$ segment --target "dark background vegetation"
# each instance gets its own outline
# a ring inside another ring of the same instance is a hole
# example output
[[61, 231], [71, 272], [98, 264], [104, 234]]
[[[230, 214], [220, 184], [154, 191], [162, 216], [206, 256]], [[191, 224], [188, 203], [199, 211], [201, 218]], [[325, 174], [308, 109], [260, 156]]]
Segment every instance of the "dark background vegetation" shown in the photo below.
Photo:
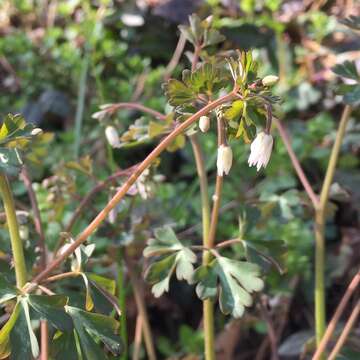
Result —
[[[101, 122], [90, 116], [104, 103], [138, 101], [161, 112], [166, 111], [167, 101], [162, 89], [166, 67], [175, 49], [179, 34], [176, 26], [186, 23], [189, 15], [195, 12], [202, 18], [213, 14], [214, 26], [228, 38], [219, 50], [252, 49], [262, 65], [259, 75], [278, 74], [281, 80], [274, 90], [283, 100], [277, 111], [292, 135], [292, 144], [316, 192], [320, 189], [343, 104], [342, 98], [334, 92], [340, 80], [330, 68], [346, 60], [356, 60], [359, 65], [360, 37], [338, 21], [349, 15], [358, 15], [355, 2], [347, 0], [311, 1], [251, 0], [240, 1], [224, 0], [193, 1], [170, 0], [112, 1], [108, 0], [58, 1], [3, 0], [0, 5], [0, 115], [21, 112], [28, 121], [55, 135], [40, 163], [31, 167], [50, 251], [54, 249], [57, 239], [80, 200], [94, 185], [95, 180], [105, 179], [117, 168], [125, 168], [137, 163], [146, 156], [157, 142], [151, 140], [138, 146], [112, 150], [106, 145], [103, 128], [111, 123], [122, 135], [139, 117], [146, 124], [151, 118], [132, 110], [121, 111]], [[283, 262], [285, 274], [270, 270], [266, 277], [266, 290], [257, 298], [266, 304], [277, 334], [280, 356], [284, 359], [298, 358], [304, 350], [304, 343], [313, 335], [314, 241], [311, 205], [297, 178], [283, 144], [275, 131], [275, 147], [268, 169], [258, 173], [246, 165], [250, 147], [240, 141], [233, 143], [234, 163], [230, 176], [225, 179], [223, 205], [217, 237], [218, 241], [234, 238], [238, 233], [238, 222], [245, 205], [257, 205], [262, 220], [248, 225], [248, 240], [284, 240], [289, 248]], [[126, 249], [127, 256], [142, 266], [141, 252], [152, 228], [165, 224], [172, 224], [182, 240], [200, 243], [201, 213], [198, 184], [190, 146], [186, 146], [177, 151], [166, 153], [150, 179], [152, 195], [144, 201], [140, 196], [128, 198], [119, 205], [116, 223], [107, 223], [91, 239], [96, 245], [95, 256], [89, 266], [101, 275], [116, 276], [115, 253], [119, 247]], [[327, 256], [327, 316], [331, 316], [359, 263], [360, 237], [359, 223], [360, 205], [360, 126], [355, 110], [346, 133], [331, 195], [331, 203], [326, 230]], [[158, 299], [152, 298], [148, 285], [142, 284], [159, 358], [202, 358], [201, 304], [191, 287], [173, 279], [169, 293]], [[216, 346], [223, 359], [266, 359], [270, 356], [266, 319], [259, 305], [254, 305], [242, 319], [234, 320], [216, 312], [217, 337]], [[73, 232], [78, 233], [104, 205], [114, 191], [113, 187], [98, 195], [75, 225]], [[200, 138], [205, 150], [212, 192], [215, 175], [216, 140], [214, 131]], [[130, 345], [134, 339], [136, 309], [132, 296], [131, 285], [127, 285], [127, 311]], [[359, 327], [356, 326], [345, 350], [348, 359], [359, 359]], [[6, 230], [0, 230], [0, 262], [2, 271], [9, 271], [5, 260], [9, 245]], [[19, 208], [28, 209], [26, 193], [22, 183], [13, 181]], [[179, 77], [182, 69], [189, 68], [187, 53], [189, 46], [172, 76]], [[24, 224], [31, 231], [26, 244], [28, 262], [36, 258], [31, 244], [32, 225]], [[83, 296], [75, 285], [68, 290], [75, 300]], [[129, 21], [128, 14], [136, 15], [136, 24]], [[75, 118], [83, 124], [77, 131]]]

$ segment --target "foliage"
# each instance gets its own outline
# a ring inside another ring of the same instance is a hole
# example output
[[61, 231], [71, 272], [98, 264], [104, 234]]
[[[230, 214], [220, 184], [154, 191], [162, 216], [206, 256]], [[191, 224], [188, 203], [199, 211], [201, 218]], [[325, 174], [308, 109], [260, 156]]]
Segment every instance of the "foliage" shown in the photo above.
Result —
[[353, 80], [356, 83], [349, 85], [342, 85], [338, 91], [344, 96], [344, 102], [350, 105], [356, 105], [360, 100], [360, 76], [357, 70], [355, 62], [346, 61], [345, 63], [336, 65], [333, 69], [334, 73], [344, 78]]
[[31, 151], [26, 154], [27, 158], [35, 162], [38, 161], [38, 156], [43, 154], [42, 147], [48, 143], [51, 139], [47, 134], [43, 134], [42, 130], [34, 128], [34, 125], [26, 123], [24, 117], [18, 114], [16, 115], [8, 114], [3, 121], [0, 131], [0, 167], [1, 171], [10, 175], [15, 175], [19, 173], [23, 163], [21, 152], [27, 149], [31, 143], [32, 144]]
[[145, 276], [148, 282], [153, 283], [152, 291], [155, 297], [161, 296], [164, 292], [169, 290], [170, 277], [175, 270], [178, 281], [183, 279], [189, 281], [193, 273], [193, 263], [196, 262], [196, 255], [188, 248], [184, 247], [178, 239], [173, 231], [169, 226], [164, 228], [160, 228], [155, 231], [155, 239], [150, 239], [147, 246], [144, 250], [144, 256], [147, 257], [158, 255], [171, 254], [152, 264], [148, 269]]
[[[357, 244], [359, 216], [359, 125], [357, 121], [360, 92], [358, 64], [355, 58], [358, 42], [359, 16], [345, 17], [341, 0], [320, 6], [274, 0], [246, 1], [233, 5], [214, 0], [204, 2], [190, 18], [185, 3], [178, 9], [152, 2], [146, 9], [139, 9], [134, 2], [119, 3], [108, 1], [61, 1], [51, 10], [52, 2], [39, 5], [27, 0], [4, 1], [0, 6], [3, 16], [0, 22], [0, 108], [2, 123], [0, 130], [0, 172], [8, 176], [14, 193], [21, 240], [24, 247], [29, 280], [41, 271], [36, 218], [20, 173], [24, 165], [28, 168], [39, 207], [49, 260], [66, 249], [102, 209], [134, 170], [132, 166], [142, 161], [159, 142], [192, 114], [236, 87], [238, 96], [209, 113], [212, 125], [206, 134], [199, 133], [196, 122], [183, 134], [179, 135], [149, 170], [140, 177], [92, 235], [53, 275], [70, 274], [55, 281], [44, 282], [42, 288], [28, 294], [15, 287], [7, 220], [1, 215], [0, 242], [0, 314], [3, 321], [0, 333], [0, 358], [27, 359], [38, 354], [40, 341], [39, 320], [48, 320], [51, 357], [55, 359], [93, 359], [113, 358], [124, 351], [123, 359], [130, 357], [134, 340], [131, 323], [137, 323], [133, 297], [134, 285], [128, 278], [128, 266], [139, 282], [155, 339], [156, 350], [164, 356], [202, 356], [204, 333], [198, 328], [201, 321], [200, 300], [211, 299], [219, 304], [215, 311], [216, 326], [220, 351], [231, 347], [230, 338], [236, 337], [230, 357], [239, 357], [239, 348], [255, 358], [263, 340], [266, 321], [259, 300], [266, 302], [271, 319], [274, 323], [280, 355], [305, 356], [314, 333], [309, 330], [309, 309], [313, 308], [314, 244], [313, 208], [293, 168], [285, 147], [274, 125], [270, 128], [275, 140], [271, 161], [265, 171], [256, 175], [247, 165], [250, 144], [259, 132], [269, 127], [272, 115], [280, 118], [291, 136], [291, 145], [317, 194], [321, 188], [343, 103], [353, 106], [353, 114], [346, 131], [332, 188], [326, 222], [326, 243], [328, 312], [333, 313], [358, 263]], [[210, 251], [199, 245], [201, 234], [201, 197], [188, 135], [196, 135], [203, 150], [210, 195], [214, 193], [217, 144], [214, 124], [218, 116], [224, 117], [226, 138], [233, 151], [234, 165], [224, 181], [215, 248]], [[86, 79], [80, 158], [74, 157], [73, 146], [78, 140], [73, 128], [81, 73], [85, 62], [89, 65]], [[186, 38], [185, 54], [170, 75], [167, 68], [180, 33]], [[111, 148], [103, 135], [106, 126], [113, 126], [119, 134], [120, 148]], [[164, 114], [164, 119], [137, 109], [116, 106], [129, 102], [140, 103]], [[340, 357], [358, 358], [358, 346], [351, 336]], [[237, 339], [232, 320], [222, 314], [241, 317], [242, 339]], [[279, 82], [268, 87], [261, 81], [269, 74], [279, 74]], [[155, 297], [162, 297], [153, 301], [148, 286], [139, 279], [143, 270]], [[132, 25], [126, 22], [126, 14], [135, 15], [142, 25]], [[91, 196], [74, 220], [79, 204], [90, 192]], [[209, 264], [201, 263], [202, 254], [209, 256]], [[199, 63], [190, 70], [196, 52]], [[282, 332], [276, 328], [284, 323]]]
[[252, 298], [250, 294], [255, 291], [259, 291], [263, 289], [264, 283], [259, 277], [260, 273], [260, 269], [257, 265], [247, 262], [243, 262], [237, 261], [223, 257], [217, 257], [208, 265], [202, 265], [196, 271], [193, 276], [193, 281], [198, 283], [196, 290], [197, 294], [202, 300], [210, 298], [214, 299], [217, 293], [217, 282], [220, 282], [219, 301], [221, 310], [225, 315], [230, 313], [236, 318], [242, 316], [246, 307], [252, 306]]

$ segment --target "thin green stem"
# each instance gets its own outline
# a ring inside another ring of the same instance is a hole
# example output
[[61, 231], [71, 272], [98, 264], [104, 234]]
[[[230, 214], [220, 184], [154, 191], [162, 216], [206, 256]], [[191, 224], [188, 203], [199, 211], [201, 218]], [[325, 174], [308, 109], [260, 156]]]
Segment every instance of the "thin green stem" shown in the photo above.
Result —
[[[46, 267], [47, 259], [47, 254], [45, 241], [45, 237], [42, 224], [40, 212], [35, 192], [34, 191], [33, 186], [30, 175], [25, 164], [20, 175], [27, 190], [31, 205], [33, 213], [35, 229], [38, 234], [39, 239], [38, 244], [41, 252], [40, 255], [40, 261], [41, 269], [44, 269]], [[46, 320], [41, 320], [40, 325], [41, 351], [40, 360], [48, 360], [49, 356], [49, 331], [48, 324]]]
[[[215, 243], [216, 232], [218, 221], [219, 213], [221, 202], [222, 191], [223, 185], [223, 176], [217, 175], [216, 179], [215, 190], [213, 198], [213, 206], [211, 216], [211, 222], [209, 234], [209, 248], [213, 247]], [[218, 146], [224, 145], [226, 143], [225, 130], [225, 126], [221, 114], [217, 114], [217, 126], [218, 142]]]
[[17, 286], [20, 288], [24, 286], [27, 281], [27, 274], [23, 249], [22, 241], [19, 234], [19, 228], [17, 220], [13, 197], [8, 179], [6, 175], [0, 173], [0, 188], [1, 196], [3, 200], [6, 217], [9, 230], [10, 237], [15, 270]]
[[[215, 360], [215, 346], [214, 313], [214, 303], [210, 300], [204, 300], [204, 321], [205, 343], [205, 360]], [[221, 196], [223, 181], [223, 177], [217, 175], [216, 180], [213, 209], [211, 214], [210, 225], [207, 235], [206, 242], [204, 242], [204, 247], [211, 249], [214, 245], [217, 225], [221, 200]], [[217, 119], [218, 137], [218, 144], [219, 146], [225, 143], [225, 137], [224, 126], [222, 118], [218, 115]], [[203, 263], [207, 264], [211, 258], [211, 256], [218, 254], [214, 251], [206, 251], [204, 254]]]
[[325, 287], [324, 283], [325, 261], [325, 232], [326, 212], [331, 184], [333, 180], [338, 158], [345, 132], [351, 113], [351, 107], [347, 105], [342, 114], [335, 141], [333, 146], [320, 195], [320, 201], [315, 213], [315, 251], [315, 321], [316, 343], [319, 345], [324, 334], [326, 326], [325, 307]]
[[325, 307], [325, 290], [324, 279], [325, 257], [325, 250], [324, 227], [324, 218], [322, 210], [316, 210], [315, 219], [315, 323], [316, 343], [319, 344], [323, 335], [325, 331], [326, 326]]
[[[205, 350], [205, 360], [216, 360], [215, 353], [215, 340], [214, 317], [214, 303], [209, 299], [203, 300], [203, 316], [204, 330], [205, 344], [204, 342]], [[210, 253], [206, 252], [205, 255]]]
[[208, 184], [203, 153], [199, 142], [196, 135], [190, 135], [190, 139], [194, 154], [197, 172], [199, 180], [201, 197], [202, 209], [202, 214], [203, 244], [206, 247], [208, 247], [208, 241], [210, 225], [210, 206], [208, 190]]
[[118, 259], [117, 263], [118, 271], [117, 270], [118, 276], [117, 282], [118, 284], [118, 301], [121, 312], [120, 321], [120, 334], [124, 344], [124, 350], [122, 354], [119, 359], [124, 360], [128, 359], [128, 338], [127, 329], [126, 306], [126, 294], [125, 283], [124, 264], [123, 253], [121, 248], [118, 253]]
[[279, 75], [280, 83], [283, 84], [285, 83], [286, 75], [286, 50], [283, 32], [281, 29], [280, 31], [276, 31], [276, 49], [279, 72]]
[[86, 93], [86, 85], [89, 63], [88, 55], [85, 51], [84, 57], [82, 62], [80, 79], [79, 84], [76, 113], [75, 118], [75, 141], [74, 150], [76, 159], [79, 155], [80, 150], [81, 136], [83, 117], [85, 101]]
[[[208, 184], [204, 159], [201, 147], [199, 143], [196, 135], [191, 135], [190, 139], [193, 150], [200, 186], [202, 209], [203, 244], [204, 249], [210, 247], [209, 239], [210, 231], [210, 206], [208, 190]], [[205, 340], [205, 360], [215, 360], [214, 331], [214, 307], [213, 302], [209, 299], [203, 301], [203, 316]], [[206, 251], [203, 254], [203, 264], [207, 264], [209, 261], [211, 256], [210, 252]]]
[[336, 137], [332, 150], [324, 181], [321, 192], [320, 197], [320, 207], [325, 210], [328, 200], [330, 189], [331, 184], [333, 179], [336, 167], [339, 154], [346, 129], [352, 110], [348, 104], [344, 109], [341, 118]]

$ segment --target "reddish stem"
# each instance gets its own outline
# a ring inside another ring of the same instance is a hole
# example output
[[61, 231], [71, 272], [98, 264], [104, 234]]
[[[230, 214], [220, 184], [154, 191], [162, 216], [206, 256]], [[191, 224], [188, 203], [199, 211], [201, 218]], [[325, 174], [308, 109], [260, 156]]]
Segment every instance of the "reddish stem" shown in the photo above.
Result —
[[167, 116], [153, 109], [147, 107], [141, 104], [133, 102], [123, 102], [121, 103], [117, 103], [106, 109], [106, 111], [113, 112], [117, 111], [117, 110], [122, 108], [135, 109], [154, 116], [155, 117], [161, 120], [165, 120]]
[[352, 280], [347, 289], [334, 314], [316, 351], [312, 359], [313, 360], [319, 360], [327, 345], [331, 338], [331, 337], [335, 330], [337, 324], [342, 314], [345, 309], [348, 302], [354, 292], [358, 286], [360, 282], [360, 269]]
[[194, 114], [178, 126], [158, 144], [158, 145], [137, 167], [128, 179], [120, 188], [113, 198], [108, 203], [105, 207], [83, 231], [77, 238], [64, 252], [50, 263], [47, 268], [35, 277], [30, 285], [26, 287], [26, 291], [31, 291], [35, 289], [36, 285], [48, 277], [51, 273], [56, 268], [75, 251], [75, 249], [88, 239], [89, 236], [92, 235], [106, 218], [110, 212], [127, 193], [131, 186], [135, 183], [138, 178], [157, 158], [175, 139], [178, 135], [182, 134], [185, 130], [202, 116], [207, 114], [221, 105], [235, 98], [238, 89], [234, 88], [232, 92], [210, 103]]
[[286, 148], [295, 170], [299, 178], [315, 209], [319, 206], [319, 199], [313, 190], [303, 170], [297, 157], [292, 148], [290, 139], [288, 134], [286, 130], [279, 119], [273, 117], [273, 120], [278, 129], [280, 135], [283, 141]]

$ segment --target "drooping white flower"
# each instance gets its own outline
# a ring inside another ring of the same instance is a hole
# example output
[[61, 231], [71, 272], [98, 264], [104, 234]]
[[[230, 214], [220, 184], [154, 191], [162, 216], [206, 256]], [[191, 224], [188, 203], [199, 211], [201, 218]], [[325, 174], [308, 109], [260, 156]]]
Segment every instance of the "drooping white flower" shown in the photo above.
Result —
[[105, 135], [108, 142], [113, 148], [119, 148], [121, 144], [120, 143], [119, 136], [116, 129], [112, 126], [107, 126], [105, 130]]
[[210, 120], [208, 116], [201, 116], [199, 120], [199, 127], [202, 132], [207, 132], [209, 130], [210, 126]]
[[230, 147], [226, 145], [221, 145], [218, 147], [217, 160], [217, 168], [218, 176], [221, 176], [228, 175], [232, 165], [233, 155], [231, 147]]
[[269, 76], [265, 76], [262, 80], [263, 87], [264, 86], [272, 86], [278, 82], [279, 78], [278, 76], [274, 75], [267, 75]]
[[248, 161], [249, 166], [256, 166], [258, 172], [262, 166], [265, 168], [269, 161], [271, 155], [273, 144], [273, 139], [271, 135], [263, 132], [257, 134], [255, 139], [251, 145], [251, 152]]

